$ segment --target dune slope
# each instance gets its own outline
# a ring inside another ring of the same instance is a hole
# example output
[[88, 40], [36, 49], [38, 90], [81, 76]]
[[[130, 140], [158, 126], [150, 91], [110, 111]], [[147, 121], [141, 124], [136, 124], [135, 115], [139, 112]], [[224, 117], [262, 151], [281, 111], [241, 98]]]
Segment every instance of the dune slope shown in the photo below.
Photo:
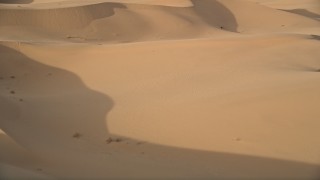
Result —
[[0, 32], [11, 32], [2, 39], [5, 40], [34, 41], [61, 41], [84, 42], [97, 41], [126, 42], [167, 39], [174, 39], [218, 36], [222, 34], [230, 34], [225, 32], [257, 33], [266, 32], [298, 32], [310, 33], [317, 32], [316, 27], [319, 27], [319, 22], [315, 20], [294, 14], [281, 11], [244, 1], [226, 0], [221, 1], [207, 0], [193, 0], [191, 7], [171, 7], [164, 6], [109, 2], [73, 7], [57, 7], [53, 9], [36, 9], [26, 8], [10, 9], [2, 7], [0, 13]]
[[310, 5], [283, 0], [176, 0], [172, 1], [84, 0], [7, 1], [1, 0], [0, 5], [0, 130], [0, 179], [33, 178], [45, 179], [146, 178], [175, 179], [179, 178], [282, 179], [320, 179], [320, 147], [319, 134], [320, 79], [319, 22], [317, 18], [306, 16], [290, 11], [300, 7], [315, 12], [311, 0], [300, 0]]

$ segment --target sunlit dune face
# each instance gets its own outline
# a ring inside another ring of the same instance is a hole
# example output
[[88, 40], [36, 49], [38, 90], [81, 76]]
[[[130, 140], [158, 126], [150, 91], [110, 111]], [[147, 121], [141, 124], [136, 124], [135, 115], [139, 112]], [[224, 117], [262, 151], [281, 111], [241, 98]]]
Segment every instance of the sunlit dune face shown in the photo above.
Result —
[[320, 31], [320, 0], [0, 0], [0, 179], [43, 179], [41, 175], [62, 179], [280, 179], [319, 179], [320, 153], [320, 110], [320, 53], [319, 49]]

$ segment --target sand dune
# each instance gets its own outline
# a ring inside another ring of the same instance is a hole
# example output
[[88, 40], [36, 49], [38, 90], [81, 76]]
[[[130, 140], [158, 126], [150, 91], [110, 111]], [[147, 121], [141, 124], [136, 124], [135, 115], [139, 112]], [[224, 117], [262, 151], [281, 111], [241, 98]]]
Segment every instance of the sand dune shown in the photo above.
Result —
[[7, 4], [28, 4], [34, 1], [32, 0], [1, 0], [0, 3]]
[[[100, 4], [88, 5], [77, 7], [37, 10], [32, 10], [28, 9], [24, 10], [1, 10], [1, 25], [6, 32], [9, 29], [19, 30], [14, 35], [17, 40], [31, 36], [28, 40], [32, 40], [36, 36], [42, 35], [45, 40], [52, 38], [65, 41], [135, 41], [189, 37], [201, 36], [205, 30], [211, 32], [222, 25], [217, 24], [225, 19], [223, 16], [214, 23], [208, 25], [205, 18], [200, 15], [192, 8], [170, 7], [147, 5], [143, 5], [116, 3], [102, 3]], [[165, 27], [162, 23], [166, 23]], [[209, 27], [213, 24], [213, 28]]]
[[175, 179], [180, 178], [281, 179], [319, 179], [320, 173], [319, 108], [320, 104], [319, 85], [320, 65], [318, 3], [312, 0], [169, 0], [131, 0], [32, 0], [0, 1], [0, 130], [0, 177], [6, 179], [39, 179], [146, 178]]
[[[10, 31], [10, 36], [1, 37], [5, 40], [28, 41], [49, 41], [94, 42], [109, 41], [113, 43], [118, 42], [131, 42], [170, 39], [193, 38], [219, 36], [225, 32], [246, 33], [277, 32], [284, 32], [301, 33], [303, 28], [303, 33], [317, 33], [318, 21], [308, 18], [258, 5], [248, 2], [229, 0], [220, 1], [204, 0], [194, 0], [189, 2], [195, 5], [191, 7], [170, 7], [151, 5], [141, 5], [134, 4], [109, 2], [77, 7], [63, 7], [52, 9], [6, 9], [2, 8], [0, 15], [0, 32], [4, 33]], [[250, 13], [251, 9], [255, 9], [254, 16]]]

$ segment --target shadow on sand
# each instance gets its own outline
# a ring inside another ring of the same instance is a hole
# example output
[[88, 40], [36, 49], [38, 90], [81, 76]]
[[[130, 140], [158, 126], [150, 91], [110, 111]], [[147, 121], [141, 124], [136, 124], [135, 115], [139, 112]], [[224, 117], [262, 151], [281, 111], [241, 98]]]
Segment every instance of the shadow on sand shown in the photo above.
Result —
[[[115, 14], [115, 10], [120, 8], [124, 9], [128, 8], [124, 4], [107, 2], [99, 4], [87, 5], [79, 7], [59, 8], [53, 9], [42, 9], [38, 10], [26, 9], [23, 10], [19, 9], [3, 9], [0, 13], [0, 26], [19, 26], [19, 29], [25, 29], [29, 31], [27, 28], [34, 27], [40, 30], [46, 30], [53, 33], [60, 33], [67, 34], [77, 32], [82, 32], [81, 29], [87, 27], [88, 25], [96, 20], [102, 19], [113, 16]], [[191, 0], [194, 5], [193, 10], [202, 20], [211, 26], [220, 29], [233, 32], [237, 32], [237, 27], [238, 25], [234, 16], [231, 11], [218, 1], [214, 0]], [[121, 24], [117, 23], [115, 24], [111, 23], [111, 25], [106, 31], [118, 26], [118, 24], [124, 27], [135, 29], [141, 25], [144, 21], [136, 16], [135, 13], [128, 10], [133, 16], [130, 23]], [[184, 8], [166, 7], [168, 11], [188, 21], [188, 17], [178, 13], [183, 12]], [[138, 31], [141, 32], [130, 35], [135, 37], [140, 36], [145, 32]], [[78, 36], [68, 36], [68, 39], [76, 39]]]
[[236, 20], [232, 12], [219, 2], [215, 0], [192, 0], [193, 5], [194, 3], [194, 8], [197, 14], [205, 21], [212, 26], [223, 29], [228, 31], [237, 32], [237, 27], [238, 25]]
[[311, 39], [316, 40], [320, 41], [318, 40], [320, 40], [320, 36], [318, 35], [311, 35]]
[[311, 18], [318, 20], [320, 20], [319, 17], [320, 19], [320, 14], [315, 13], [307, 10], [305, 9], [294, 9], [290, 10], [281, 10], [284, 11], [300, 15]]
[[29, 4], [33, 2], [33, 0], [0, 0], [0, 4]]
[[120, 3], [100, 3], [102, 4], [85, 5], [87, 6], [77, 7], [60, 8], [52, 9], [41, 9], [37, 10], [31, 9], [26, 9], [22, 10], [18, 9], [4, 9], [0, 11], [0, 26], [15, 26], [18, 21], [20, 26], [35, 26], [33, 27], [48, 29], [52, 31], [56, 31], [60, 32], [61, 28], [66, 29], [75, 29], [87, 26], [93, 21], [100, 19], [109, 17], [115, 15], [115, 9], [120, 8], [125, 8], [127, 7]]
[[[40, 179], [38, 178], [42, 179], [45, 177], [41, 176], [41, 172], [37, 172], [31, 171], [36, 169], [36, 170], [40, 171], [42, 169], [37, 169], [45, 162], [41, 162], [41, 160], [36, 156], [38, 155], [33, 154], [16, 143], [8, 136], [5, 134], [0, 133], [0, 179], [12, 179], [10, 178], [13, 174], [18, 180], [18, 176], [20, 176], [19, 180], [20, 179], [25, 179], [26, 178], [31, 179], [35, 178]], [[25, 166], [26, 166], [32, 170], [27, 170], [27, 168], [20, 168], [21, 164], [25, 164]]]
[[[111, 140], [106, 143], [107, 138], [112, 136], [106, 128], [106, 117], [114, 105], [113, 100], [106, 95], [91, 89], [85, 85], [77, 75], [68, 71], [43, 64], [31, 59], [14, 49], [4, 46], [0, 46], [0, 128], [21, 145], [55, 165], [53, 167], [44, 165], [40, 168], [47, 173], [59, 178], [66, 177], [70, 178], [111, 177], [123, 176], [128, 178], [133, 177], [144, 177], [165, 179], [182, 177], [197, 178], [207, 177], [214, 178], [225, 178], [282, 179], [286, 178], [309, 179], [320, 177], [318, 165], [285, 160], [237, 154], [204, 151], [158, 145], [150, 143], [141, 143], [129, 137]], [[22, 163], [22, 168], [31, 169]], [[6, 163], [10, 164], [10, 160], [6, 158]], [[8, 143], [0, 142], [1, 146]], [[73, 136], [77, 132], [79, 136]], [[0, 141], [5, 140], [0, 137]]]
[[[74, 74], [58, 68], [47, 66], [32, 60], [17, 51], [1, 45], [0, 50], [0, 90], [1, 94], [0, 99], [1, 128], [11, 137], [15, 139], [23, 139], [24, 135], [19, 132], [27, 132], [32, 141], [43, 142], [48, 141], [53, 145], [62, 145], [66, 147], [73, 141], [65, 138], [75, 133], [80, 132], [84, 134], [95, 134], [94, 138], [105, 137], [107, 136], [105, 129], [106, 129], [104, 121], [106, 115], [114, 105], [112, 99], [103, 94], [87, 88], [80, 78]], [[52, 137], [38, 136], [42, 134], [57, 134]], [[101, 120], [101, 123], [92, 123], [96, 120]]]

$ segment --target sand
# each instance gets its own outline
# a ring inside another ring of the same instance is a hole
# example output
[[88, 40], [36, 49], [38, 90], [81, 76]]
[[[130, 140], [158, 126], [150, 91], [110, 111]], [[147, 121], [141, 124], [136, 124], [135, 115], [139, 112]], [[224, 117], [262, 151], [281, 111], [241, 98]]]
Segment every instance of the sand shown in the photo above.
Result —
[[320, 179], [320, 174], [320, 42], [320, 3], [316, 0], [35, 0], [0, 0], [0, 179], [115, 179], [178, 179], [183, 178], [200, 179]]

